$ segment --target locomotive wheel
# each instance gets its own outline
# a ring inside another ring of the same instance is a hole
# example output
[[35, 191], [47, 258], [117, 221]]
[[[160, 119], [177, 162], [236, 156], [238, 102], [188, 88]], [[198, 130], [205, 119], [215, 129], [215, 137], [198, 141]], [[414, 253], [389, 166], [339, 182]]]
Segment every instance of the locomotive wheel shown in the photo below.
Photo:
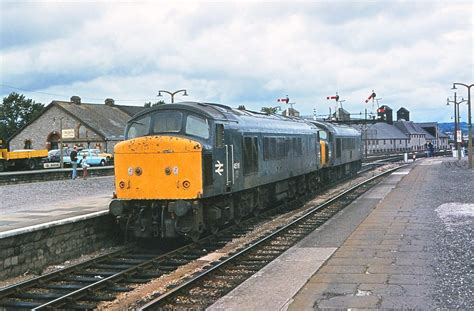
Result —
[[234, 223], [238, 225], [239, 224], [241, 223], [242, 217], [241, 208], [240, 210], [239, 204], [235, 204], [234, 207], [234, 214], [233, 219]]
[[252, 215], [255, 217], [259, 217], [261, 213], [261, 210], [257, 207], [252, 210]]
[[193, 231], [188, 233], [187, 232], [186, 237], [190, 239], [194, 242], [198, 242], [200, 237], [200, 233], [196, 231]]
[[219, 226], [215, 223], [213, 223], [208, 226], [209, 228], [210, 233], [214, 235], [216, 235], [219, 231]]

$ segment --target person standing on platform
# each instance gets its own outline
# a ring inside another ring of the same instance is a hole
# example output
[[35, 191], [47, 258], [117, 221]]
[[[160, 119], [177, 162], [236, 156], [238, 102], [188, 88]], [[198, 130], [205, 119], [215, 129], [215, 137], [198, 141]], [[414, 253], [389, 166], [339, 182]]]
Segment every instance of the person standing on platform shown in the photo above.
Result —
[[428, 145], [430, 156], [431, 157], [435, 156], [434, 155], [434, 146], [430, 141]]
[[77, 146], [74, 146], [73, 150], [70, 154], [70, 157], [72, 169], [72, 178], [73, 180], [77, 178]]
[[81, 164], [83, 171], [83, 178], [84, 180], [87, 179], [88, 174], [88, 170], [86, 169], [88, 169], [90, 165], [87, 162], [87, 155], [85, 154], [84, 153]]

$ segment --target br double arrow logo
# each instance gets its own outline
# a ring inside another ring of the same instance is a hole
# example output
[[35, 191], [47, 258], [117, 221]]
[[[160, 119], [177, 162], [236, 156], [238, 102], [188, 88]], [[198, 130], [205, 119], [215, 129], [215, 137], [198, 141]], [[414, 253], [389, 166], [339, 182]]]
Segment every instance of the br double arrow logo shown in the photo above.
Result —
[[223, 168], [224, 164], [222, 163], [218, 160], [217, 159], [217, 163], [215, 165], [215, 172], [222, 176], [222, 174], [224, 170]]

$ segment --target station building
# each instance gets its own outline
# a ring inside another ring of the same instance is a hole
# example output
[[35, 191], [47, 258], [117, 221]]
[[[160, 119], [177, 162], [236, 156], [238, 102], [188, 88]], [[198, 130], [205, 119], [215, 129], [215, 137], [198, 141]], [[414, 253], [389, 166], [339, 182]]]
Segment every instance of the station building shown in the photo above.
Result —
[[379, 154], [397, 152], [422, 152], [426, 150], [429, 143], [432, 143], [435, 149], [440, 150], [449, 148], [448, 136], [440, 131], [436, 122], [418, 123], [411, 121], [409, 111], [405, 108], [400, 108], [397, 112], [397, 118], [395, 122], [393, 119], [393, 111], [389, 106], [383, 105], [377, 109], [377, 118], [371, 122], [363, 122], [360, 120], [351, 120], [350, 124], [360, 130], [362, 134], [364, 153], [368, 155], [373, 154]]
[[43, 110], [38, 116], [10, 137], [9, 142], [10, 150], [29, 149], [59, 149], [62, 130], [68, 130], [71, 137], [62, 139], [63, 146], [71, 147], [74, 145], [85, 148], [92, 148], [99, 149], [104, 152], [112, 153], [115, 145], [124, 139], [124, 131], [127, 121], [135, 114], [147, 108], [138, 106], [130, 106], [116, 105], [113, 99], [107, 98], [103, 104], [98, 104], [82, 103], [81, 98], [77, 96], [73, 96], [70, 101], [62, 101], [54, 100], [47, 106]]

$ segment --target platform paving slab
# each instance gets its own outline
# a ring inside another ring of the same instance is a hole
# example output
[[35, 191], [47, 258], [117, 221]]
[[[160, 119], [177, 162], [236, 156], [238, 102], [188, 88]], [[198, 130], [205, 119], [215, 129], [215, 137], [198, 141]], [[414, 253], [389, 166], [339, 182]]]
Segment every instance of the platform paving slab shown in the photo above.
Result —
[[[313, 274], [337, 248], [298, 248], [298, 249], [286, 252], [280, 256], [230, 293], [208, 308], [208, 310], [243, 310], [247, 309], [258, 310], [277, 310], [283, 307], [288, 301], [304, 284], [309, 276]], [[287, 274], [279, 273], [283, 270], [292, 276], [290, 279]], [[242, 304], [245, 300], [246, 304]]]

